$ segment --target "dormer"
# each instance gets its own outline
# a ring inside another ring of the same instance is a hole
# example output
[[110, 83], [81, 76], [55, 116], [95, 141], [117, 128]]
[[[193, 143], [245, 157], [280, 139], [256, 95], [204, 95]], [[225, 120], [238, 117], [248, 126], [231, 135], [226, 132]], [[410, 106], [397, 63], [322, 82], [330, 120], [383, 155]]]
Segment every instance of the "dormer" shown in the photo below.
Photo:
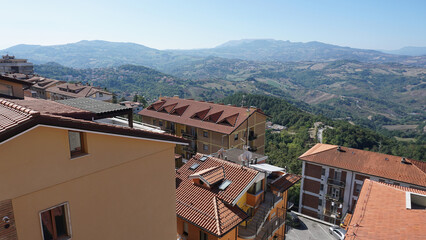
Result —
[[204, 121], [216, 123], [220, 117], [223, 113], [223, 110], [215, 113], [209, 114], [206, 118], [205, 116]]
[[203, 120], [206, 116], [210, 110], [212, 108], [208, 108], [197, 112], [190, 117], [193, 119]]
[[217, 123], [220, 124], [234, 127], [237, 121], [239, 115], [237, 112], [236, 114], [229, 116], [225, 118], [224, 118]]
[[172, 103], [174, 104], [165, 105], [165, 104], [160, 108], [159, 108], [158, 112], [160, 112], [171, 113], [173, 109], [174, 109], [177, 104], [178, 103]]
[[186, 106], [176, 107], [170, 112], [170, 114], [180, 116], [182, 116], [184, 112], [185, 112], [189, 105], [184, 105]]
[[222, 182], [225, 178], [225, 174], [223, 166], [215, 166], [217, 167], [213, 167], [206, 169], [202, 170], [193, 174], [189, 176], [189, 179], [193, 179], [194, 184], [204, 187], [208, 188], [212, 188], [216, 183]]
[[164, 105], [165, 101], [159, 101], [161, 102], [157, 102], [152, 104], [146, 109], [151, 110], [157, 111]]

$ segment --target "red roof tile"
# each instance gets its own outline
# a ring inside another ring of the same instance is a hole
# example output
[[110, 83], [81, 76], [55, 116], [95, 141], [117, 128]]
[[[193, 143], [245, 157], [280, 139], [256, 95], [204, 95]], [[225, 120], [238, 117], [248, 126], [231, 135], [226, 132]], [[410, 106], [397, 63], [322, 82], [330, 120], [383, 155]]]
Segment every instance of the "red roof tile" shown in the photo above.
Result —
[[401, 163], [402, 157], [350, 148], [344, 147], [340, 147], [340, 151], [338, 150], [338, 146], [325, 144], [317, 144], [298, 158], [302, 160], [349, 170], [394, 180], [420, 186], [426, 186], [426, 163], [410, 159], [406, 159], [408, 164]]
[[264, 114], [260, 109], [239, 107], [192, 100], [175, 98], [164, 98], [154, 103], [147, 108], [138, 113], [143, 116], [151, 117], [200, 128], [217, 132], [228, 134], [232, 133], [237, 128], [251, 115], [255, 112], [258, 112]]
[[215, 167], [209, 168], [195, 173], [189, 176], [189, 178], [198, 178], [203, 181], [210, 186], [224, 179], [225, 178], [225, 174], [224, 170], [222, 166], [217, 166]]
[[[184, 219], [217, 236], [221, 236], [238, 225], [248, 217], [235, 203], [239, 196], [252, 184], [259, 172], [253, 169], [213, 157], [209, 157], [204, 161], [199, 160], [203, 155], [198, 154], [191, 159], [176, 172], [176, 208], [178, 217]], [[214, 186], [209, 188], [196, 185], [189, 177], [194, 174], [203, 175], [213, 172], [217, 172], [222, 168], [226, 179], [232, 182], [225, 190], [220, 190], [218, 186], [220, 182]], [[189, 169], [195, 163], [200, 165], [194, 170]]]
[[55, 93], [74, 98], [85, 97], [89, 97], [94, 94], [98, 92], [108, 95], [112, 95], [112, 93], [110, 93], [102, 89], [92, 86], [88, 86], [79, 84], [69, 83], [64, 83], [57, 85], [53, 86], [46, 89], [47, 92]]
[[[44, 125], [53, 126], [98, 132], [127, 136], [135, 137], [144, 139], [148, 139], [164, 141], [168, 141], [176, 143], [188, 143], [188, 141], [180, 137], [164, 133], [160, 133], [126, 127], [115, 125], [106, 124], [74, 118], [35, 111], [33, 110], [4, 99], [0, 99], [0, 143], [30, 128], [41, 124]], [[47, 105], [53, 102], [46, 100], [38, 100], [41, 101], [45, 101]]]
[[406, 192], [412, 192], [417, 194], [426, 195], [426, 191], [409, 188], [383, 183], [372, 181], [366, 178], [361, 191], [352, 218], [347, 230], [346, 239], [422, 239], [426, 239], [426, 230], [425, 226], [426, 220], [426, 210], [422, 209], [407, 209], [406, 204]]

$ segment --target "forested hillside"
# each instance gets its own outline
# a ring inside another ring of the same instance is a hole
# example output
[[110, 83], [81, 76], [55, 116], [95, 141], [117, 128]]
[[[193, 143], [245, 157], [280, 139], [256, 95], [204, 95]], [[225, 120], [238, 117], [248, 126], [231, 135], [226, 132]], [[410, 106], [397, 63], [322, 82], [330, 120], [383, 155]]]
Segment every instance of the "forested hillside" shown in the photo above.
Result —
[[345, 121], [335, 120], [319, 115], [315, 115], [301, 110], [284, 100], [276, 97], [261, 95], [257, 95], [238, 93], [222, 99], [222, 103], [240, 105], [244, 102], [247, 106], [255, 106], [261, 108], [266, 114], [270, 116], [272, 122], [279, 124], [284, 125], [288, 128], [277, 134], [267, 131], [267, 144], [266, 153], [269, 157], [269, 161], [280, 166], [286, 166], [291, 171], [295, 173], [301, 173], [301, 162], [296, 159], [316, 143], [316, 139], [311, 139], [308, 130], [314, 127], [314, 122], [322, 122], [322, 124], [333, 127], [324, 131], [323, 143], [339, 145], [396, 155], [426, 161], [426, 140], [424, 136], [417, 139], [416, 143], [399, 142], [396, 140], [359, 126], [355, 126]]

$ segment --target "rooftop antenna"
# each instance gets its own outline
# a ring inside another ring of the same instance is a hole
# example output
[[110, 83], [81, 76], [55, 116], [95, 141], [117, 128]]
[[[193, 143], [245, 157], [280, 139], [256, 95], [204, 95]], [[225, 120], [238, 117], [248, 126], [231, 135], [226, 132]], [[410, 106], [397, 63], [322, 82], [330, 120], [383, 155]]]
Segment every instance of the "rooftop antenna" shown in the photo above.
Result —
[[243, 94], [241, 103], [241, 107], [244, 107], [245, 103], [245, 94]]

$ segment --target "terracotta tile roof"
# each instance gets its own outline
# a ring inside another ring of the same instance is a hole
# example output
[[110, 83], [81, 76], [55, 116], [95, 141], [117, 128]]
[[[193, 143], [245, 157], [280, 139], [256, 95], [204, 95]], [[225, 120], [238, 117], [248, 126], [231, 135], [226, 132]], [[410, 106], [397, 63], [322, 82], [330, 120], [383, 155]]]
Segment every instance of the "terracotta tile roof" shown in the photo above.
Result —
[[21, 106], [20, 108], [16, 108], [14, 104], [4, 99], [0, 99], [0, 105], [2, 106], [0, 109], [0, 133], [17, 126], [18, 125], [31, 119], [36, 112]]
[[[40, 124], [44, 125], [75, 129], [112, 134], [139, 138], [173, 142], [180, 144], [187, 144], [188, 140], [170, 134], [154, 132], [115, 125], [106, 124], [58, 115], [54, 115], [49, 113], [45, 113], [33, 110], [4, 99], [0, 99], [0, 143], [22, 132]], [[45, 100], [41, 100], [48, 104], [52, 101]]]
[[[198, 154], [176, 171], [176, 209], [178, 217], [190, 222], [204, 230], [216, 236], [222, 236], [237, 226], [248, 217], [235, 203], [239, 196], [253, 183], [259, 172], [253, 169], [213, 157], [209, 157], [204, 161], [198, 160], [204, 155]], [[223, 169], [226, 180], [230, 180], [231, 184], [224, 190], [219, 189], [220, 182], [210, 188], [197, 185], [188, 177], [194, 174], [204, 174], [218, 171], [218, 169]], [[195, 164], [200, 164], [194, 171], [189, 168]]]
[[366, 179], [361, 190], [354, 212], [347, 231], [346, 238], [351, 240], [356, 239], [425, 239], [426, 233], [425, 222], [426, 224], [426, 210], [422, 209], [407, 209], [406, 204], [406, 192], [412, 192], [417, 194], [426, 195], [426, 191], [409, 188], [383, 183], [373, 181]]
[[37, 111], [43, 114], [61, 115], [62, 116], [71, 117], [81, 119], [85, 119], [89, 120], [96, 115], [89, 111], [62, 104], [54, 101], [47, 101], [42, 99], [38, 99], [26, 97], [24, 100], [7, 100], [21, 106]]
[[102, 89], [92, 86], [88, 86], [74, 83], [64, 83], [62, 84], [57, 85], [47, 88], [46, 91], [49, 92], [59, 94], [70, 97], [75, 98], [84, 97], [88, 97], [98, 92], [109, 95], [113, 95], [110, 93]]
[[10, 75], [6, 76], [4, 75], [0, 75], [0, 80], [4, 80], [5, 81], [17, 83], [29, 86], [33, 84], [28, 82], [27, 81], [12, 77]]
[[188, 99], [170, 98], [163, 98], [139, 112], [140, 115], [169, 121], [182, 124], [213, 131], [228, 134], [232, 133], [237, 128], [251, 115], [255, 112], [258, 112], [264, 114], [260, 109], [252, 108], [237, 107], [228, 105], [218, 104], [210, 102], [197, 101]]
[[64, 83], [61, 81], [53, 79], [46, 78], [38, 76], [34, 76], [28, 79], [25, 79], [25, 81], [30, 83], [32, 84], [32, 88], [39, 89], [46, 89], [56, 84]]
[[401, 163], [402, 157], [379, 153], [344, 147], [340, 147], [340, 152], [337, 145], [317, 144], [298, 158], [301, 160], [353, 171], [394, 180], [420, 186], [426, 186], [426, 163], [410, 159], [406, 159], [408, 164]]
[[301, 176], [299, 175], [288, 173], [284, 175], [283, 175], [271, 182], [270, 186], [276, 189], [281, 192], [284, 192], [296, 183], [301, 179]]
[[223, 180], [225, 178], [225, 174], [224, 169], [222, 166], [218, 166], [214, 167], [202, 170], [193, 174], [188, 177], [191, 178], [198, 178], [203, 181], [210, 186], [211, 186], [218, 182]]

